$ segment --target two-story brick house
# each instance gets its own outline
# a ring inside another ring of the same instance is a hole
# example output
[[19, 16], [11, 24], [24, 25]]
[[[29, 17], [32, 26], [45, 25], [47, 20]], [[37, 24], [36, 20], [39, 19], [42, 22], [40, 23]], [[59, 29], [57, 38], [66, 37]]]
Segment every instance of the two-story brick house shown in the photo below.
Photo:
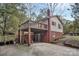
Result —
[[38, 21], [36, 21], [28, 20], [22, 24], [18, 33], [18, 41], [22, 43], [27, 43], [31, 44], [31, 42], [51, 42], [55, 40], [57, 40], [62, 37], [63, 33], [63, 24], [59, 16], [48, 16], [50, 17], [46, 17]]

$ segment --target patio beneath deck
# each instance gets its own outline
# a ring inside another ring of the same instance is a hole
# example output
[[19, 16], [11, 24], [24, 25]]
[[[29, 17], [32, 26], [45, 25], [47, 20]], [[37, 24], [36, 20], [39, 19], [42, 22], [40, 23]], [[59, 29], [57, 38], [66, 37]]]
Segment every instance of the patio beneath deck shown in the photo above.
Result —
[[17, 33], [21, 35], [19, 35], [20, 38], [19, 39], [20, 43], [26, 43], [30, 45], [30, 44], [34, 42], [34, 43], [37, 42], [48, 42], [48, 32], [49, 31], [40, 29], [30, 28], [31, 29], [27, 28], [28, 29], [22, 29]]

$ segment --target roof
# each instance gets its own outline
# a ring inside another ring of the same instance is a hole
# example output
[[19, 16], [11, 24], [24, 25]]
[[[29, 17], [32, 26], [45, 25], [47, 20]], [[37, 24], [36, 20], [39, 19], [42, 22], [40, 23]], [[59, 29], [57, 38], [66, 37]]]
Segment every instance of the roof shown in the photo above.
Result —
[[[61, 21], [60, 16], [54, 15], [56, 16], [52, 16], [49, 18], [56, 17], [57, 17], [59, 21], [63, 24], [62, 19]], [[42, 19], [37, 22], [42, 21], [49, 20], [47, 18], [49, 17], [46, 17]]]
[[63, 26], [63, 23], [60, 17], [61, 16], [56, 16], [61, 23]]
[[[22, 25], [26, 23], [32, 22], [33, 23], [39, 23], [39, 21], [44, 21], [48, 20], [48, 17], [46, 17], [42, 19], [37, 21], [28, 20], [21, 24]], [[52, 16], [49, 18], [55, 17], [59, 18], [58, 19], [61, 23], [63, 26], [63, 23], [61, 19], [60, 20], [60, 16]]]
[[26, 23], [33, 22], [35, 21], [29, 20], [26, 21], [20, 25], [22, 25]]

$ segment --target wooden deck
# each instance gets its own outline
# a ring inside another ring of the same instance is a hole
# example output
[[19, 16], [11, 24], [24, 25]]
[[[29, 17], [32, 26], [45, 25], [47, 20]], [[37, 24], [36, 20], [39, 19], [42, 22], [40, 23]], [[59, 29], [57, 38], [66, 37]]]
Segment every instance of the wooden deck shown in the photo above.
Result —
[[[31, 28], [43, 30], [48, 30], [48, 25], [47, 24], [37, 23], [31, 23], [30, 26]], [[29, 24], [24, 24], [23, 27], [22, 25], [20, 29], [27, 29], [29, 26]]]

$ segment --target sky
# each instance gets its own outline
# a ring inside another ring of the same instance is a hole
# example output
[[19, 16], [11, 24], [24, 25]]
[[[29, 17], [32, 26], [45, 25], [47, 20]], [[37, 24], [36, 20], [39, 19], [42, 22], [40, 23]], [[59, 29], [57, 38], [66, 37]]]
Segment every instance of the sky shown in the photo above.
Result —
[[[72, 9], [71, 11], [71, 6], [70, 5], [72, 4], [66, 3], [58, 3], [58, 5], [57, 5], [53, 14], [54, 15], [60, 15], [67, 20], [69, 20], [73, 21], [75, 19], [71, 17]], [[35, 3], [34, 5], [33, 3], [33, 7], [36, 9], [32, 10], [37, 13], [35, 14], [39, 14], [39, 10], [44, 8], [48, 8], [48, 4], [46, 3]], [[53, 4], [52, 5], [53, 7]], [[53, 8], [52, 9], [53, 11]]]
[[[70, 4], [63, 4], [64, 7], [62, 7], [64, 10], [63, 14], [62, 14], [65, 19], [73, 21], [75, 19], [71, 17], [72, 12]], [[68, 11], [68, 9], [69, 9], [69, 10]]]

